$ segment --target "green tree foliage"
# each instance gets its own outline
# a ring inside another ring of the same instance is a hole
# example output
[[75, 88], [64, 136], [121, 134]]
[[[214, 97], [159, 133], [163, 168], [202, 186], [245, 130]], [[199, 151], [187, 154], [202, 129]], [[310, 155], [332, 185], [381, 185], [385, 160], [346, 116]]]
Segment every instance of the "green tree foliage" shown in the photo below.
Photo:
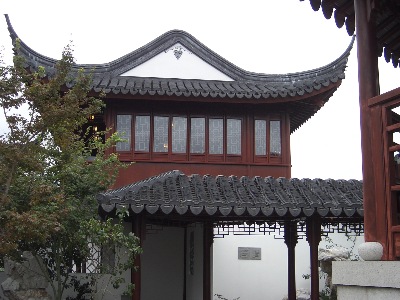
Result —
[[[29, 251], [36, 257], [44, 261], [42, 272], [51, 286], [56, 299], [61, 299], [66, 288], [77, 283], [71, 272], [75, 263], [90, 259], [91, 254], [88, 241], [98, 247], [111, 247], [116, 254], [123, 253], [127, 259], [116, 261], [113, 268], [108, 267], [107, 272], [113, 275], [115, 285], [121, 282], [122, 271], [132, 267], [134, 256], [141, 251], [136, 236], [124, 234], [121, 217], [119, 221], [102, 221], [98, 219], [95, 195], [110, 187], [122, 165], [115, 154], [106, 155], [106, 149], [114, 145], [118, 138], [114, 136], [104, 141], [104, 131], [91, 136], [88, 130], [84, 130], [90, 116], [100, 112], [104, 105], [102, 100], [88, 95], [91, 80], [89, 76], [80, 71], [74, 71], [72, 50], [66, 46], [61, 59], [57, 64], [55, 75], [49, 78], [41, 66], [34, 72], [27, 72], [24, 59], [19, 56], [14, 56], [14, 66], [6, 66], [0, 63], [0, 106], [6, 118], [8, 130], [0, 136], [0, 257], [6, 256], [19, 260], [23, 251]], [[96, 272], [102, 272], [105, 266], [99, 263]], [[73, 79], [73, 87], [68, 89], [65, 85]], [[95, 158], [89, 160], [94, 150], [96, 154]], [[22, 109], [28, 113], [22, 114]]]

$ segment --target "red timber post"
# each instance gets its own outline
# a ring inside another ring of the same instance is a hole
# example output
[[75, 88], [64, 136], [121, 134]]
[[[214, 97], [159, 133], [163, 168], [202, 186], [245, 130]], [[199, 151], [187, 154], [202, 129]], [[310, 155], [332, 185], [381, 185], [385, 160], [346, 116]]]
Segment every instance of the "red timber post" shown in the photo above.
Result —
[[287, 246], [288, 250], [288, 300], [296, 300], [296, 294], [295, 261], [295, 248], [298, 240], [297, 229], [297, 222], [288, 220], [290, 221], [285, 221], [284, 226], [284, 241]]
[[358, 60], [359, 101], [360, 109], [361, 140], [362, 152], [363, 184], [364, 216], [365, 242], [380, 242], [384, 248], [384, 252], [386, 252], [386, 222], [385, 211], [386, 207], [384, 195], [385, 191], [383, 165], [383, 143], [377, 141], [382, 132], [379, 126], [379, 119], [381, 119], [381, 113], [378, 107], [370, 109], [367, 100], [379, 94], [379, 77], [378, 66], [377, 47], [375, 31], [376, 31], [373, 13], [373, 6], [374, 2], [370, 0], [355, 0], [354, 4], [356, 19], [357, 52]]
[[213, 240], [213, 227], [212, 222], [204, 222], [203, 225], [204, 226], [203, 231], [203, 300], [211, 300], [212, 295], [211, 282], [211, 256]]
[[[135, 266], [136, 270], [132, 269], [131, 272], [131, 283], [135, 286], [134, 290], [132, 294], [132, 300], [140, 300], [141, 298], [141, 258], [138, 254], [135, 258]], [[133, 220], [132, 223], [132, 231], [136, 237], [140, 238], [140, 246], [142, 246], [145, 233], [145, 225], [144, 218], [140, 215], [135, 215]]]
[[310, 248], [310, 254], [311, 276], [311, 300], [319, 300], [319, 277], [318, 254], [318, 247], [321, 240], [321, 220], [319, 216], [315, 216], [307, 220], [306, 227], [306, 232], [307, 240], [309, 244]]

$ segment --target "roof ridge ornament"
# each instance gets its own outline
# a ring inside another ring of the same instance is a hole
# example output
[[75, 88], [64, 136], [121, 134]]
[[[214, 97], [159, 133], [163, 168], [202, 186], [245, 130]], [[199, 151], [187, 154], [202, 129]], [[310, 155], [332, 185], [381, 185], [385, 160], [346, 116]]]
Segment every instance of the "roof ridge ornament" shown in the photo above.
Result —
[[177, 60], [179, 60], [184, 52], [188, 52], [188, 54], [193, 54], [192, 52], [179, 43], [176, 43], [175, 45], [165, 50], [164, 49], [164, 53], [166, 53], [170, 51], [172, 51]]

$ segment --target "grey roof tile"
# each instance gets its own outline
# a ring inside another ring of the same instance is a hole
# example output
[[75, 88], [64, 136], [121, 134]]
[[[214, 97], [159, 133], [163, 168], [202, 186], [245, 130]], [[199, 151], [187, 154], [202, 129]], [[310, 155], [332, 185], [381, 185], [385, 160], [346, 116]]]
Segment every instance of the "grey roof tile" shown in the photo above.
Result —
[[[288, 83], [291, 85], [295, 84], [300, 88], [310, 86], [305, 82], [309, 79], [318, 79], [327, 82], [335, 82], [340, 78], [344, 78], [344, 73], [348, 57], [353, 44], [353, 41], [343, 55], [330, 64], [320, 68], [303, 72], [286, 74], [269, 74], [257, 73], [246, 71], [236, 66], [223, 58], [208, 48], [188, 33], [178, 30], [172, 30], [155, 39], [146, 45], [128, 54], [109, 63], [96, 65], [80, 64], [74, 65], [76, 70], [82, 69], [89, 73], [93, 74], [93, 88], [97, 87], [98, 78], [102, 78], [103, 87], [109, 81], [119, 78], [121, 74], [148, 60], [175, 43], [180, 43], [197, 55], [206, 62], [227, 75], [234, 81], [221, 83], [251, 83], [254, 87], [258, 83], [262, 83], [269, 86], [286, 89]], [[56, 64], [56, 60], [37, 53], [21, 41], [20, 53], [26, 57], [28, 66], [35, 68], [40, 65], [44, 66], [50, 73], [54, 73], [54, 68]], [[203, 91], [208, 93], [215, 92], [220, 88], [215, 84], [202, 86]], [[14, 42], [18, 37], [9, 20], [8, 16], [6, 16], [9, 32]], [[250, 85], [241, 84], [241, 89], [237, 90], [239, 92], [245, 91], [252, 95], [259, 90], [251, 89]], [[180, 81], [180, 79], [149, 78], [150, 81], [159, 80], [173, 82]], [[189, 81], [197, 82], [201, 84], [204, 80], [192, 79], [186, 79]], [[131, 80], [140, 81], [140, 77], [130, 77]], [[142, 89], [148, 92], [150, 89]]]
[[362, 219], [363, 213], [362, 182], [355, 180], [289, 179], [268, 177], [264, 178], [258, 177], [214, 176], [207, 175], [203, 176], [195, 174], [188, 176], [179, 171], [170, 171], [132, 184], [118, 189], [109, 191], [98, 195], [98, 202], [101, 211], [106, 214], [113, 213], [118, 205], [129, 207], [132, 212], [137, 214], [146, 212], [150, 214], [160, 213], [164, 215], [196, 216], [233, 217], [244, 216], [254, 218], [288, 218], [307, 217], [317, 214], [323, 217], [336, 217]]
[[[321, 107], [310, 101], [301, 98], [311, 98], [317, 96], [322, 87], [329, 93], [323, 96], [323, 102], [327, 101], [336, 89], [344, 75], [348, 57], [354, 42], [354, 37], [347, 50], [338, 59], [323, 67], [298, 73], [278, 74], [265, 74], [246, 71], [236, 66], [208, 48], [188, 33], [178, 30], [172, 30], [153, 40], [146, 45], [111, 62], [104, 64], [75, 64], [72, 69], [77, 71], [81, 69], [92, 75], [92, 90], [96, 93], [104, 92], [110, 96], [116, 98], [120, 95], [129, 95], [136, 97], [149, 95], [153, 96], [190, 97], [192, 101], [206, 101], [212, 98], [220, 102], [236, 100], [242, 102], [255, 100], [259, 103], [267, 103], [281, 99], [293, 106], [297, 101], [305, 104], [292, 110], [290, 129], [292, 133], [312, 116]], [[139, 65], [176, 44], [180, 43], [190, 51], [215, 68], [234, 80], [226, 81], [191, 79], [161, 78], [146, 78], [120, 75]], [[48, 76], [54, 76], [56, 60], [37, 53], [20, 40], [19, 54], [25, 57], [27, 67], [33, 70], [40, 66], [46, 67]], [[18, 37], [9, 20], [8, 16], [6, 16], [8, 27], [13, 44]], [[307, 109], [311, 105], [314, 109]], [[308, 111], [302, 114], [301, 111]]]

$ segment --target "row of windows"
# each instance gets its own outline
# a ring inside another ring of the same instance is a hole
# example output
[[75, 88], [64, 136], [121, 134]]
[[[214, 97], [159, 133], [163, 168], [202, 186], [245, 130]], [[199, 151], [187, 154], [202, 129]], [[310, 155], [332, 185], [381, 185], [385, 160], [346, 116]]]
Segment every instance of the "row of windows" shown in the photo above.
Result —
[[[126, 152], [131, 151], [133, 137], [133, 146], [135, 152], [143, 152], [183, 154], [188, 153], [198, 155], [221, 155], [225, 154], [239, 157], [242, 153], [242, 119], [238, 118], [218, 117], [189, 117], [184, 116], [140, 115], [117, 115], [116, 126], [117, 131], [125, 141], [117, 143], [116, 150], [120, 152]], [[258, 156], [281, 156], [281, 129], [279, 120], [270, 120], [256, 119], [254, 125], [254, 142], [255, 154]]]

